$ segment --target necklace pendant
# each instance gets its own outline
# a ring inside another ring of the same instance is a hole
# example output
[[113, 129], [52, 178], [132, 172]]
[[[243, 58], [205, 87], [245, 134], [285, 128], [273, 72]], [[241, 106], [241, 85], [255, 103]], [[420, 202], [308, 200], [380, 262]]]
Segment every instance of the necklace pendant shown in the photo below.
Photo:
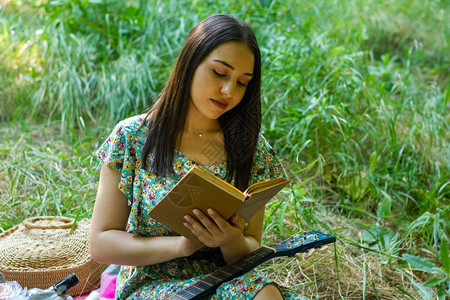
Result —
[[202, 138], [203, 136], [202, 132], [201, 134], [200, 132], [198, 135], [199, 138]]

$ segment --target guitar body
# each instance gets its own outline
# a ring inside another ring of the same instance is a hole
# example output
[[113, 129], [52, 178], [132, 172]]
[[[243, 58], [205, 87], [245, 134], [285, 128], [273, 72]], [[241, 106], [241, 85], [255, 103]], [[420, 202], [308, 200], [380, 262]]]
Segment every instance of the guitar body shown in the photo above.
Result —
[[318, 248], [323, 245], [335, 242], [334, 236], [317, 231], [312, 231], [299, 237], [289, 239], [281, 243], [261, 247], [248, 255], [207, 275], [194, 284], [170, 296], [168, 299], [173, 300], [182, 300], [201, 299], [211, 294], [223, 283], [242, 275], [266, 261], [275, 257], [282, 256], [287, 256], [306, 251], [313, 248]]

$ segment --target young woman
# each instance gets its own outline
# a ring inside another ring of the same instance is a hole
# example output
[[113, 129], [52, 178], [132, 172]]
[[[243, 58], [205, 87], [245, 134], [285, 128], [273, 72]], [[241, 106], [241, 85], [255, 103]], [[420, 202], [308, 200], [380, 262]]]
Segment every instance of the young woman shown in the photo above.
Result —
[[[199, 239], [202, 243], [195, 243], [179, 235], [149, 217], [148, 213], [186, 173], [195, 164], [200, 166], [243, 190], [251, 183], [286, 175], [274, 152], [260, 133], [261, 115], [260, 97], [261, 69], [260, 51], [254, 33], [247, 24], [229, 15], [214, 15], [204, 20], [193, 28], [179, 55], [171, 75], [157, 102], [153, 105], [148, 114], [129, 118], [119, 123], [97, 153], [101, 161], [99, 187], [92, 218], [90, 242], [91, 252], [94, 259], [102, 263], [122, 265], [117, 284], [116, 299], [162, 299], [190, 285], [203, 276], [223, 265], [234, 261], [260, 247], [264, 215], [264, 208], [246, 223], [238, 214], [227, 220], [211, 209], [204, 213], [196, 210], [185, 217], [185, 224]], [[282, 294], [288, 298], [299, 298], [294, 294], [288, 292], [252, 271], [218, 287], [211, 299], [282, 299]]]

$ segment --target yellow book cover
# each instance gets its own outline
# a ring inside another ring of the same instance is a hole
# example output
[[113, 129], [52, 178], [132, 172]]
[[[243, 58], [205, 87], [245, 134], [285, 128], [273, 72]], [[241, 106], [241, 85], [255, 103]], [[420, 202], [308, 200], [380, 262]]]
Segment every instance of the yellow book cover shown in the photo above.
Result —
[[195, 218], [195, 215], [191, 212], [196, 208], [206, 213], [208, 208], [214, 208], [225, 220], [231, 218], [236, 212], [247, 221], [280, 191], [280, 190], [290, 182], [285, 178], [278, 178], [256, 183], [248, 187], [246, 191], [242, 192], [230, 184], [214, 175], [201, 167], [194, 165], [178, 183], [173, 188], [149, 213], [150, 217], [167, 226], [179, 234], [193, 240], [198, 240], [183, 224], [185, 215], [190, 215]]

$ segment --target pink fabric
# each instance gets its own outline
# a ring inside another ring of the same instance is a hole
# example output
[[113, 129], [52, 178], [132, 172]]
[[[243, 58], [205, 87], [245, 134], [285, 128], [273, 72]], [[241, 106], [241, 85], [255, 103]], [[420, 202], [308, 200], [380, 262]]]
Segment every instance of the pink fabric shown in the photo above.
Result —
[[109, 283], [105, 289], [101, 294], [101, 298], [110, 299], [114, 299], [115, 294], [117, 277], [115, 275], [114, 277]]
[[[100, 295], [100, 299], [103, 300], [114, 299], [115, 292], [116, 288], [117, 275], [110, 274], [106, 272], [104, 272], [101, 276], [100, 288], [96, 290]], [[91, 292], [85, 294], [80, 296], [74, 297], [74, 300], [82, 300], [87, 298]]]

